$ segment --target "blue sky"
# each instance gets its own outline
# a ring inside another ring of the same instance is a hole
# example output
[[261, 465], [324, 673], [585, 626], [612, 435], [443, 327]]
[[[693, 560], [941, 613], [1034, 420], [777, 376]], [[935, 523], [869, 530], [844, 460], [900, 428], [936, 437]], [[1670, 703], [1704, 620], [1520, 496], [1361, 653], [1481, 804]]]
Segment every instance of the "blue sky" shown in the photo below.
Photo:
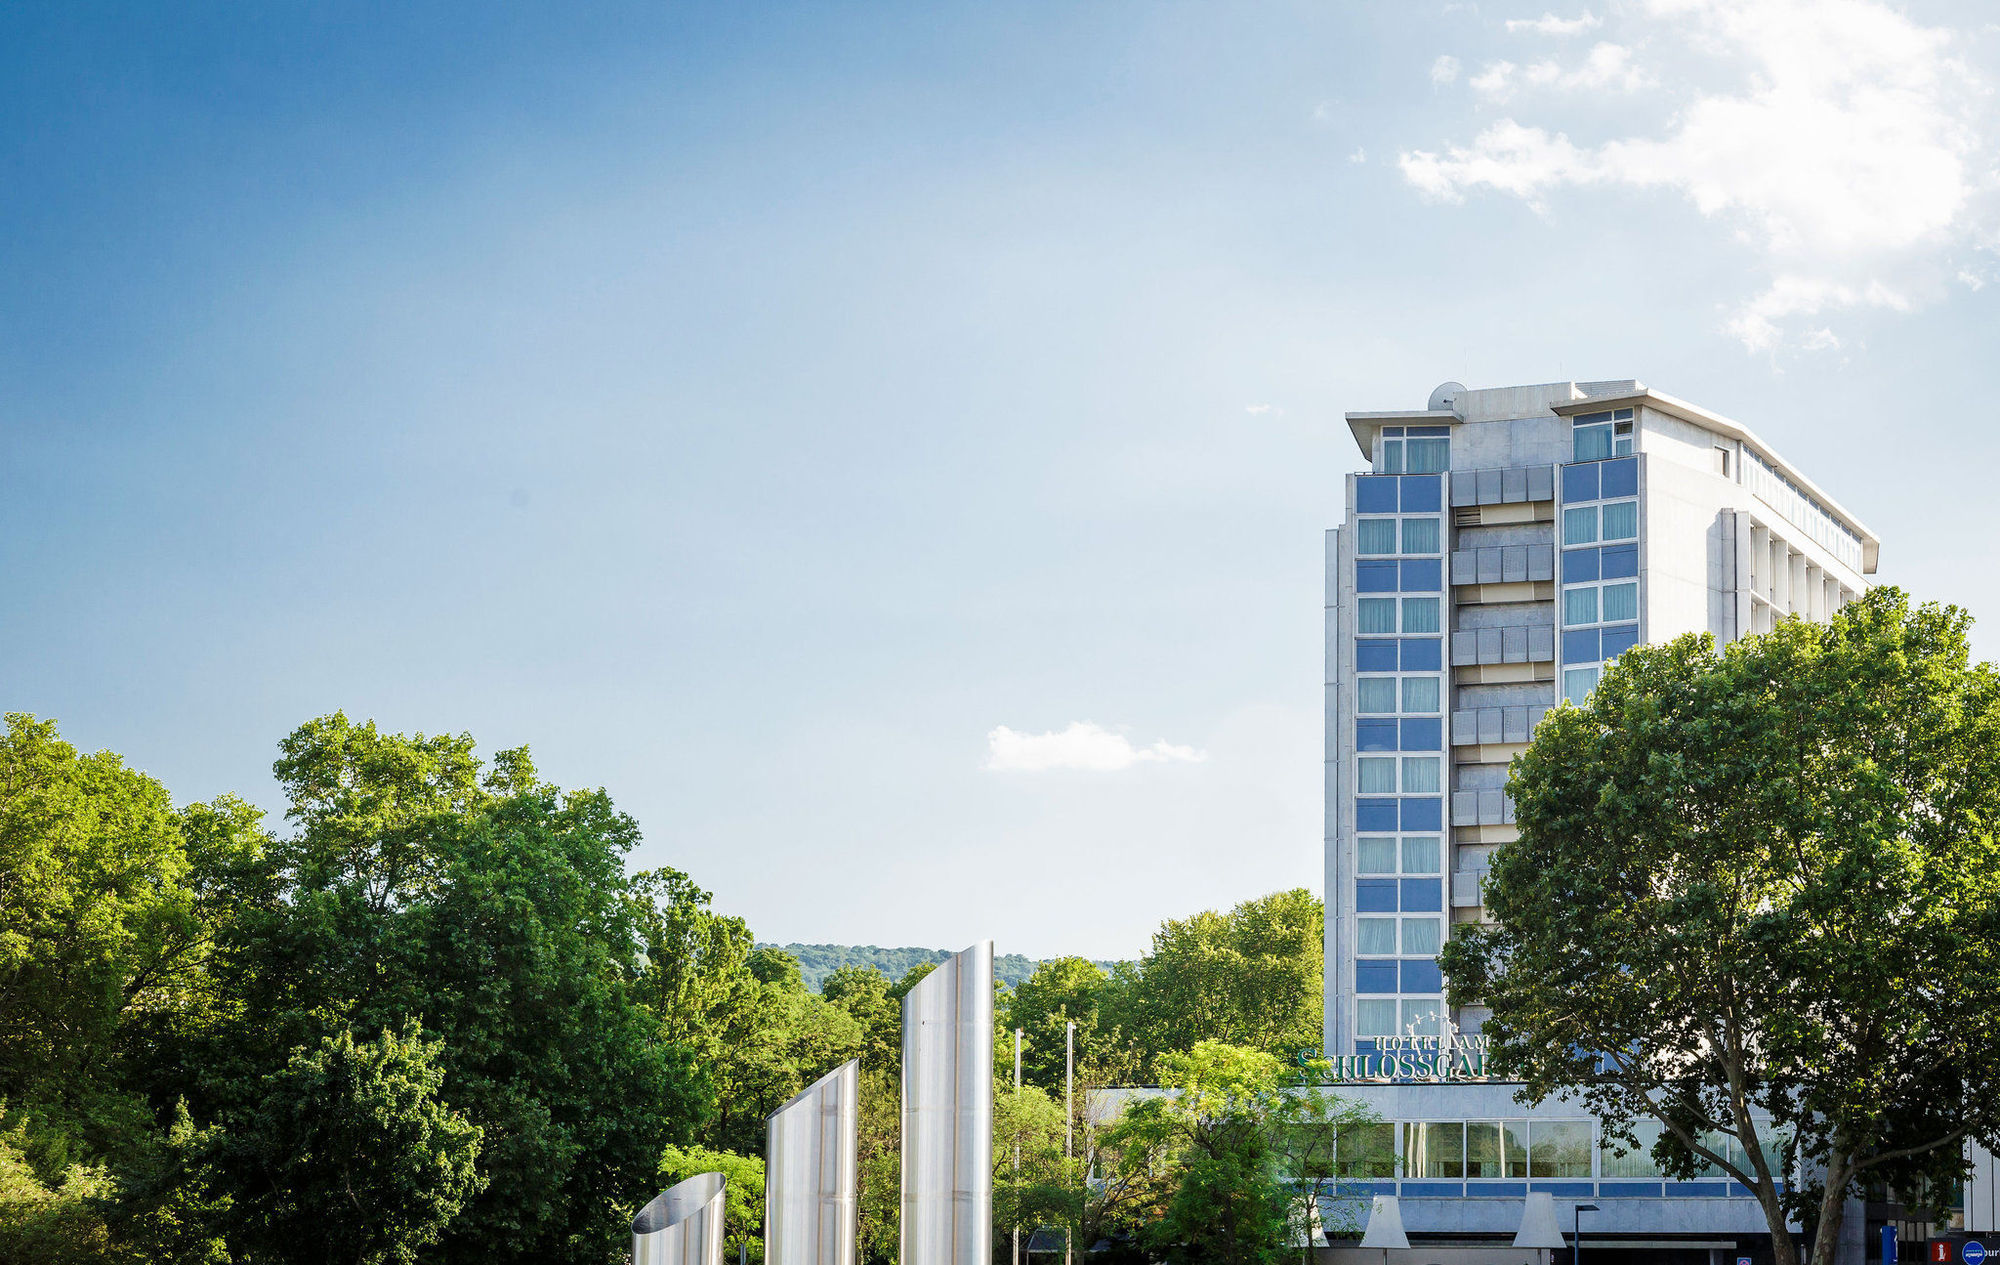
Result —
[[845, 6], [12, 6], [0, 19], [0, 577], [0, 702], [57, 719], [74, 742], [117, 750], [189, 799], [235, 789], [275, 809], [274, 744], [302, 719], [338, 708], [400, 730], [470, 730], [487, 750], [526, 742], [556, 780], [607, 787], [647, 832], [638, 863], [684, 867], [767, 939], [958, 945], [988, 934], [1009, 952], [1133, 955], [1160, 920], [1318, 879], [1320, 531], [1339, 517], [1340, 475], [1360, 463], [1340, 413], [1421, 405], [1432, 387], [1633, 376], [1752, 425], [1884, 537], [1880, 578], [1972, 609], [1982, 656], [2000, 653], [1991, 528], [1994, 162], [1999, 37], [1974, 5], [1682, 0], [1559, 8], [1481, 4]]

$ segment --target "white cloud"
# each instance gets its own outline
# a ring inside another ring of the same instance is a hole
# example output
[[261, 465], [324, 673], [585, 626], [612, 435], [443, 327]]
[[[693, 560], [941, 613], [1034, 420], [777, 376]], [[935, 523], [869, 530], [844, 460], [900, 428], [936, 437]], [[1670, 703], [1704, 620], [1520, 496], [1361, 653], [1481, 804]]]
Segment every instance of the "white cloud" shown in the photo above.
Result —
[[1458, 59], [1450, 55], [1439, 55], [1432, 64], [1430, 71], [1430, 80], [1435, 85], [1442, 85], [1454, 82], [1458, 77], [1461, 67]]
[[1490, 63], [1468, 83], [1480, 95], [1492, 101], [1507, 100], [1520, 88], [1631, 92], [1655, 84], [1654, 76], [1635, 63], [1629, 47], [1600, 41], [1578, 65], [1568, 68], [1553, 60], [1544, 60], [1520, 67], [1506, 60]]
[[1037, 772], [1053, 770], [1120, 771], [1142, 763], [1199, 763], [1207, 759], [1207, 752], [1159, 740], [1146, 747], [1136, 747], [1123, 735], [1089, 722], [1073, 722], [1063, 730], [1037, 734], [1017, 732], [1006, 726], [996, 727], [987, 734], [989, 752], [985, 768], [995, 771]]
[[1347, 162], [1354, 164], [1362, 164], [1367, 162], [1367, 156], [1365, 147], [1358, 147], [1348, 155]]
[[1264, 415], [1282, 411], [1276, 409], [1274, 405], [1267, 403], [1249, 404], [1244, 407], [1246, 412], [1253, 415]]
[[[1543, 211], [1552, 192], [1563, 187], [1609, 186], [1675, 192], [1764, 255], [1767, 287], [1728, 318], [1725, 328], [1753, 351], [1781, 346], [1790, 321], [1836, 310], [1913, 308], [1912, 286], [1930, 293], [1948, 285], [1947, 255], [1956, 247], [1983, 245], [1977, 173], [1988, 165], [1978, 122], [1984, 87], [1951, 52], [1953, 32], [1921, 26], [1876, 0], [1650, 0], [1647, 13], [1662, 35], [1735, 69], [1740, 81], [1722, 90], [1694, 91], [1655, 134], [1623, 136], [1581, 147], [1560, 130], [1502, 118], [1465, 145], [1405, 152], [1398, 161], [1406, 178], [1426, 197], [1451, 203], [1482, 187], [1514, 196]], [[1628, 90], [1652, 82], [1625, 46], [1603, 42], [1565, 82]], [[1500, 61], [1471, 81], [1481, 94], [1499, 100], [1548, 72]], [[1826, 346], [1818, 327], [1796, 334]]]
[[1574, 18], [1563, 19], [1550, 12], [1546, 12], [1538, 19], [1508, 19], [1504, 27], [1510, 33], [1530, 33], [1554, 37], [1576, 35], [1601, 25], [1601, 19], [1586, 10]]

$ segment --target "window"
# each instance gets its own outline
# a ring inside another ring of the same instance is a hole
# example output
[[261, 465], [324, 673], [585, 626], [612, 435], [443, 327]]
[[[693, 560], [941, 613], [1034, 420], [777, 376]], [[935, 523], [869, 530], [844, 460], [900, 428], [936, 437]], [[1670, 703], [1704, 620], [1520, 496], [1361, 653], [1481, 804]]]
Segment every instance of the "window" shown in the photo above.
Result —
[[1435, 597], [1402, 597], [1402, 632], [1407, 633], [1432, 633], [1441, 631], [1439, 612], [1439, 599]]
[[1631, 454], [1634, 450], [1634, 414], [1632, 408], [1582, 415], [1574, 418], [1573, 441], [1573, 460], [1579, 462], [1594, 461]]
[[1601, 538], [1606, 541], [1637, 539], [1637, 501], [1633, 500], [1602, 505], [1602, 525]]
[[1531, 1126], [1530, 1178], [1589, 1178], [1592, 1174], [1592, 1124], [1587, 1121], [1536, 1121]]
[[1359, 634], [1396, 633], [1397, 598], [1359, 598], [1358, 602], [1359, 608]]
[[1402, 678], [1402, 710], [1411, 713], [1437, 713], [1440, 709], [1440, 683], [1438, 678], [1433, 676], [1413, 676]]
[[1712, 448], [1714, 472], [1726, 478], [1731, 475], [1731, 454], [1729, 449], [1718, 445]]
[[1402, 760], [1402, 791], [1407, 794], [1435, 794], [1441, 789], [1441, 760], [1437, 757], [1419, 757], [1405, 756]]
[[1563, 674], [1564, 697], [1566, 701], [1581, 705], [1597, 684], [1601, 674], [1601, 669], [1598, 665], [1588, 667], [1566, 669]]
[[1397, 677], [1359, 677], [1357, 681], [1358, 709], [1363, 714], [1394, 713], [1397, 709]]
[[1393, 874], [1397, 872], [1397, 847], [1395, 838], [1364, 837], [1358, 840], [1358, 872], [1368, 874]]
[[1564, 545], [1594, 544], [1597, 540], [1598, 523], [1597, 506], [1584, 506], [1564, 509]]
[[1356, 1001], [1356, 1030], [1359, 1037], [1391, 1036], [1396, 1035], [1397, 1003], [1392, 999], [1361, 999]]
[[1365, 555], [1395, 554], [1397, 539], [1397, 520], [1390, 518], [1362, 518], [1357, 521], [1357, 553]]
[[1618, 623], [1635, 621], [1638, 617], [1638, 585], [1635, 579], [1565, 587], [1563, 598], [1563, 621], [1566, 627], [1586, 626], [1599, 623]]
[[1415, 1178], [1444, 1178], [1457, 1179], [1465, 1176], [1465, 1125], [1460, 1122], [1412, 1123], [1403, 1125], [1405, 1176]]
[[1402, 839], [1402, 860], [1403, 872], [1409, 874], [1436, 874], [1440, 872], [1440, 842], [1437, 836], [1407, 836]]
[[1505, 1176], [1502, 1159], [1500, 1125], [1492, 1122], [1468, 1122], [1466, 1126], [1466, 1177], [1471, 1178], [1500, 1178]]
[[1408, 956], [1436, 956], [1441, 946], [1441, 920], [1436, 918], [1403, 918], [1401, 924], [1401, 953]]
[[1392, 757], [1365, 757], [1358, 757], [1358, 783], [1359, 793], [1365, 795], [1396, 794], [1396, 760]]
[[1503, 1122], [1501, 1126], [1506, 1174], [1508, 1178], [1524, 1178], [1528, 1176], [1529, 1138], [1528, 1124], [1524, 1121]]
[[1449, 467], [1449, 438], [1411, 438], [1406, 441], [1406, 472], [1412, 474], [1425, 474], [1442, 472]]
[[1585, 545], [1605, 541], [1631, 540], [1637, 537], [1637, 500], [1627, 500], [1603, 505], [1574, 506], [1564, 509], [1563, 542], [1564, 546]]
[[[1339, 1126], [1336, 1136], [1336, 1154], [1342, 1172], [1345, 1176], [1357, 1178], [1394, 1178], [1396, 1174], [1396, 1124], [1389, 1122], [1375, 1122]], [[1378, 1035], [1395, 1035], [1391, 1032]]]
[[1401, 520], [1402, 552], [1406, 554], [1434, 554], [1440, 552], [1440, 521], [1433, 517], [1405, 518]]
[[1641, 1121], [1632, 1125], [1636, 1146], [1622, 1156], [1615, 1153], [1616, 1143], [1607, 1138], [1601, 1144], [1601, 1175], [1606, 1178], [1658, 1178], [1662, 1175], [1650, 1152], [1665, 1126], [1656, 1121]]
[[1393, 956], [1397, 950], [1397, 920], [1393, 918], [1357, 918], [1357, 954], [1368, 956]]

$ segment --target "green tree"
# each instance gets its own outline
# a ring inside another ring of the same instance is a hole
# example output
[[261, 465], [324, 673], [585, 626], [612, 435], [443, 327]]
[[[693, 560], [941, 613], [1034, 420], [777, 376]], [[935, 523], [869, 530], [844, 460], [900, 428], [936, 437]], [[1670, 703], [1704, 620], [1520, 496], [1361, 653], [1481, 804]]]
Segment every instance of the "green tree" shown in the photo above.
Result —
[[345, 1265], [413, 1265], [422, 1249], [435, 1242], [481, 1184], [475, 1170], [481, 1131], [438, 1097], [444, 1079], [438, 1042], [425, 1042], [414, 1023], [401, 1036], [384, 1030], [377, 1039], [357, 1044], [345, 1030], [294, 1056], [284, 1069], [266, 1079], [264, 1100], [253, 1118], [229, 1144], [258, 1178], [244, 1193], [242, 1238], [257, 1256]]
[[1607, 1136], [1632, 1146], [1637, 1122], [1658, 1121], [1655, 1157], [1676, 1176], [1710, 1164], [1756, 1193], [1781, 1265], [1800, 1260], [1785, 1214], [1796, 1214], [1814, 1236], [1811, 1260], [1832, 1260], [1846, 1196], [1871, 1180], [1908, 1192], [1946, 1189], [1961, 1172], [1963, 1139], [2000, 1143], [2000, 922], [2000, 673], [1969, 661], [1966, 615], [1878, 588], [1822, 625], [1793, 620], [1718, 650], [1705, 635], [1621, 655], [1583, 706], [1552, 711], [1511, 774], [1520, 839], [1497, 852], [1485, 895], [1495, 925], [1457, 938], [1442, 957], [1455, 1004], [1486, 1003], [1495, 1070], [1524, 1080], [1527, 1099], [1572, 1093], [1600, 1114]]
[[888, 1070], [899, 1066], [901, 1043], [901, 1008], [890, 996], [890, 983], [881, 971], [871, 966], [842, 966], [829, 973], [822, 984], [821, 995], [825, 1000], [847, 1012], [859, 1026], [862, 1034], [860, 1057], [864, 1071]]
[[87, 1265], [118, 1258], [100, 1207], [111, 1191], [111, 1179], [101, 1167], [74, 1164], [54, 1181], [44, 1181], [26, 1159], [24, 1131], [18, 1126], [0, 1135], [0, 1259], [18, 1265]]
[[719, 1172], [725, 1180], [725, 1261], [740, 1260], [739, 1251], [745, 1252], [749, 1261], [761, 1263], [764, 1259], [765, 1165], [762, 1159], [698, 1147], [682, 1148], [668, 1147], [663, 1153], [659, 1167], [659, 1183], [663, 1190], [702, 1173]]
[[1031, 975], [1015, 987], [1006, 1007], [1005, 1022], [1023, 1031], [1023, 1078], [1055, 1095], [1063, 1092], [1066, 1072], [1066, 1024], [1075, 1022], [1075, 1059], [1080, 1067], [1101, 1068], [1119, 1047], [1122, 1033], [1110, 1026], [1101, 1012], [1113, 987], [1111, 978], [1093, 962], [1075, 956], [1042, 961]]
[[864, 1071], [860, 1079], [857, 1138], [858, 1255], [872, 1265], [893, 1265], [899, 1258], [901, 1105], [900, 1084], [896, 1070]]
[[[215, 920], [202, 885], [202, 866], [227, 863], [236, 848], [255, 850], [254, 812], [234, 800], [196, 808], [189, 815], [176, 812], [164, 787], [105, 752], [83, 755], [59, 738], [52, 722], [10, 713], [0, 742], [0, 956], [0, 1096], [30, 1161], [45, 1179], [57, 1179], [74, 1165], [133, 1161], [144, 1152], [153, 1129], [152, 1113], [141, 1093], [145, 1058], [160, 1038], [213, 1009], [206, 963]], [[190, 857], [191, 834], [201, 855]]]
[[1276, 1122], [1288, 1113], [1284, 1065], [1267, 1052], [1203, 1040], [1187, 1052], [1169, 1052], [1158, 1059], [1163, 1093], [1133, 1101], [1114, 1125], [1108, 1143], [1121, 1169], [1156, 1172], [1165, 1167], [1172, 1171], [1171, 1191], [1141, 1233], [1152, 1258], [1178, 1265], [1226, 1261], [1252, 1265], [1275, 1265], [1285, 1259], [1292, 1193], [1281, 1179], [1271, 1143]]
[[[192, 1071], [183, 1087], [199, 1117], [236, 1129], [255, 1119], [265, 1077], [298, 1048], [313, 1049], [344, 1032], [398, 1031], [413, 1018], [442, 1043], [443, 1095], [485, 1132], [478, 1165], [485, 1187], [460, 1211], [426, 1259], [599, 1262], [622, 1233], [625, 1212], [651, 1196], [662, 1148], [691, 1140], [712, 1109], [708, 1086], [689, 1055], [640, 1001], [647, 937], [622, 861], [639, 832], [602, 791], [564, 792], [539, 780], [524, 749], [479, 761], [468, 736], [389, 735], [336, 714], [308, 723], [285, 740], [276, 768], [295, 830], [237, 883], [239, 909], [216, 960], [236, 1016], [184, 1053]], [[252, 1190], [254, 1173], [237, 1164], [235, 1179]]]
[[1321, 1038], [1323, 904], [1310, 891], [1295, 889], [1240, 903], [1226, 914], [1211, 911], [1164, 924], [1153, 939], [1151, 952], [1132, 971], [1122, 971], [1103, 1020], [1129, 1031], [1142, 1059], [1150, 1062], [1169, 1052], [1190, 1050], [1198, 1041], [1215, 1040], [1262, 1050], [1290, 1063], [1301, 1049], [1316, 1048]]

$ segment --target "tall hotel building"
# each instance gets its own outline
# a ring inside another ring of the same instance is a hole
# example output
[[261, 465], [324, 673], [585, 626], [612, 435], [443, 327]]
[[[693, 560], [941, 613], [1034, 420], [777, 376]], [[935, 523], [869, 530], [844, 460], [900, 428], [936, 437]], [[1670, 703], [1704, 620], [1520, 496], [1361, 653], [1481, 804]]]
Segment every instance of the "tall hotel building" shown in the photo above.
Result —
[[[1345, 522], [1327, 535], [1326, 563], [1325, 1051], [1330, 1058], [1378, 1053], [1380, 1040], [1477, 1034], [1487, 1013], [1476, 1005], [1448, 1014], [1436, 955], [1452, 924], [1482, 919], [1482, 882], [1496, 848], [1517, 837], [1507, 769], [1549, 707], [1588, 695], [1606, 663], [1633, 645], [1705, 630], [1724, 642], [1794, 614], [1821, 620], [1862, 593], [1877, 565], [1878, 538], [1798, 469], [1741, 424], [1629, 380], [1472, 389], [1445, 383], [1421, 410], [1347, 413], [1347, 422], [1372, 472], [1347, 476]], [[1432, 1243], [1508, 1242], [1530, 1190], [1567, 1202], [1597, 1202], [1586, 1231], [1628, 1262], [1768, 1260], [1768, 1235], [1754, 1199], [1719, 1173], [1689, 1183], [1664, 1179], [1645, 1154], [1614, 1156], [1585, 1111], [1556, 1099], [1529, 1110], [1514, 1101], [1512, 1084], [1422, 1080], [1342, 1086], [1385, 1121], [1365, 1144], [1373, 1193], [1400, 1196], [1403, 1224]], [[1840, 1258], [1857, 1265], [1869, 1256], [1858, 1202]]]

